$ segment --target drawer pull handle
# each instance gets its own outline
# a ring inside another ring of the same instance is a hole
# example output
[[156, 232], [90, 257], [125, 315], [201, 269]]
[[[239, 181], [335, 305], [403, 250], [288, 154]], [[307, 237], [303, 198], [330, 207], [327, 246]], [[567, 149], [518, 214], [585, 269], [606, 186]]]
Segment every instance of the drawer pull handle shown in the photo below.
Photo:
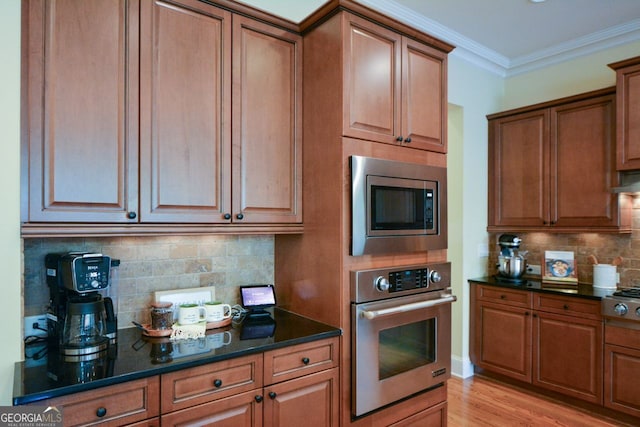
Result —
[[563, 307], [566, 311], [567, 310], [569, 309], [569, 305], [565, 304], [564, 303]]
[[213, 383], [213, 384], [216, 388], [220, 388], [222, 385], [222, 381], [219, 379], [215, 379]]
[[507, 297], [504, 295], [500, 295], [501, 300], [502, 299], [505, 299]]
[[307, 357], [303, 357], [305, 358], [301, 358], [303, 359], [301, 360], [304, 365], [308, 365], [310, 363], [310, 359]]
[[269, 396], [272, 400], [276, 398], [277, 396], [277, 394], [276, 393], [272, 391], [273, 392], [269, 392]]
[[96, 410], [96, 416], [101, 418], [105, 416], [107, 413], [107, 409], [103, 407], [101, 407]]
[[263, 396], [261, 395], [256, 395], [254, 398], [254, 399], [257, 403], [261, 403], [263, 400]]

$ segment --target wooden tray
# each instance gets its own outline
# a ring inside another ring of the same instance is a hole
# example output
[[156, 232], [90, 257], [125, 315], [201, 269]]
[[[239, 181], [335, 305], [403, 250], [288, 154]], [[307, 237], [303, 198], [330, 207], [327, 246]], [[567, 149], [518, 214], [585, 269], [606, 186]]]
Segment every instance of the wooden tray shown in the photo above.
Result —
[[214, 322], [207, 322], [206, 327], [207, 330], [211, 329], [220, 328], [230, 325], [232, 321], [232, 317], [227, 318], [220, 321]]
[[141, 331], [143, 335], [151, 337], [163, 337], [170, 336], [172, 332], [172, 329], [163, 329], [159, 330], [155, 329], [152, 329], [150, 324], [144, 324], [142, 325], [145, 329]]

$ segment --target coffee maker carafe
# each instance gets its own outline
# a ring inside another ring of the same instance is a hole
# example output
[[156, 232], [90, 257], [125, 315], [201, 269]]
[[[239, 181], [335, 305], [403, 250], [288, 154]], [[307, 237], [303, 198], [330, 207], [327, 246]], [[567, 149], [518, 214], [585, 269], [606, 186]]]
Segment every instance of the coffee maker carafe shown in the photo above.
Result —
[[117, 325], [112, 298], [103, 296], [109, 288], [111, 267], [120, 263], [103, 254], [79, 252], [59, 253], [46, 254], [45, 261], [47, 280], [50, 291], [50, 303], [48, 315], [48, 332], [49, 348], [59, 349], [60, 353], [70, 356], [81, 356], [106, 350], [111, 342], [115, 344]]

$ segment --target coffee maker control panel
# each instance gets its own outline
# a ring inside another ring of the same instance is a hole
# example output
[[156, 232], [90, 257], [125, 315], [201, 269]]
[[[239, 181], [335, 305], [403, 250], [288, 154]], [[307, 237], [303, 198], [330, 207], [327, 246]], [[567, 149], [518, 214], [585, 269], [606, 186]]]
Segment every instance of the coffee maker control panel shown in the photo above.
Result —
[[109, 277], [111, 261], [110, 257], [101, 254], [85, 253], [69, 253], [65, 254], [51, 254], [46, 257], [48, 279], [59, 286], [82, 294], [84, 293], [100, 291], [109, 287]]

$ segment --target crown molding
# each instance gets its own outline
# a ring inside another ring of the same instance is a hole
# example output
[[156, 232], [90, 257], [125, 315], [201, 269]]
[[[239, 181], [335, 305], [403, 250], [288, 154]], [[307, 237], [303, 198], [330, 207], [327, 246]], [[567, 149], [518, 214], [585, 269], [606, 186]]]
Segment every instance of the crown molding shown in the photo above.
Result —
[[640, 40], [640, 19], [600, 31], [526, 55], [511, 59], [433, 20], [391, 0], [356, 0], [361, 4], [376, 10], [457, 47], [449, 55], [458, 57], [472, 64], [504, 78], [513, 76], [549, 66], [624, 44]]

